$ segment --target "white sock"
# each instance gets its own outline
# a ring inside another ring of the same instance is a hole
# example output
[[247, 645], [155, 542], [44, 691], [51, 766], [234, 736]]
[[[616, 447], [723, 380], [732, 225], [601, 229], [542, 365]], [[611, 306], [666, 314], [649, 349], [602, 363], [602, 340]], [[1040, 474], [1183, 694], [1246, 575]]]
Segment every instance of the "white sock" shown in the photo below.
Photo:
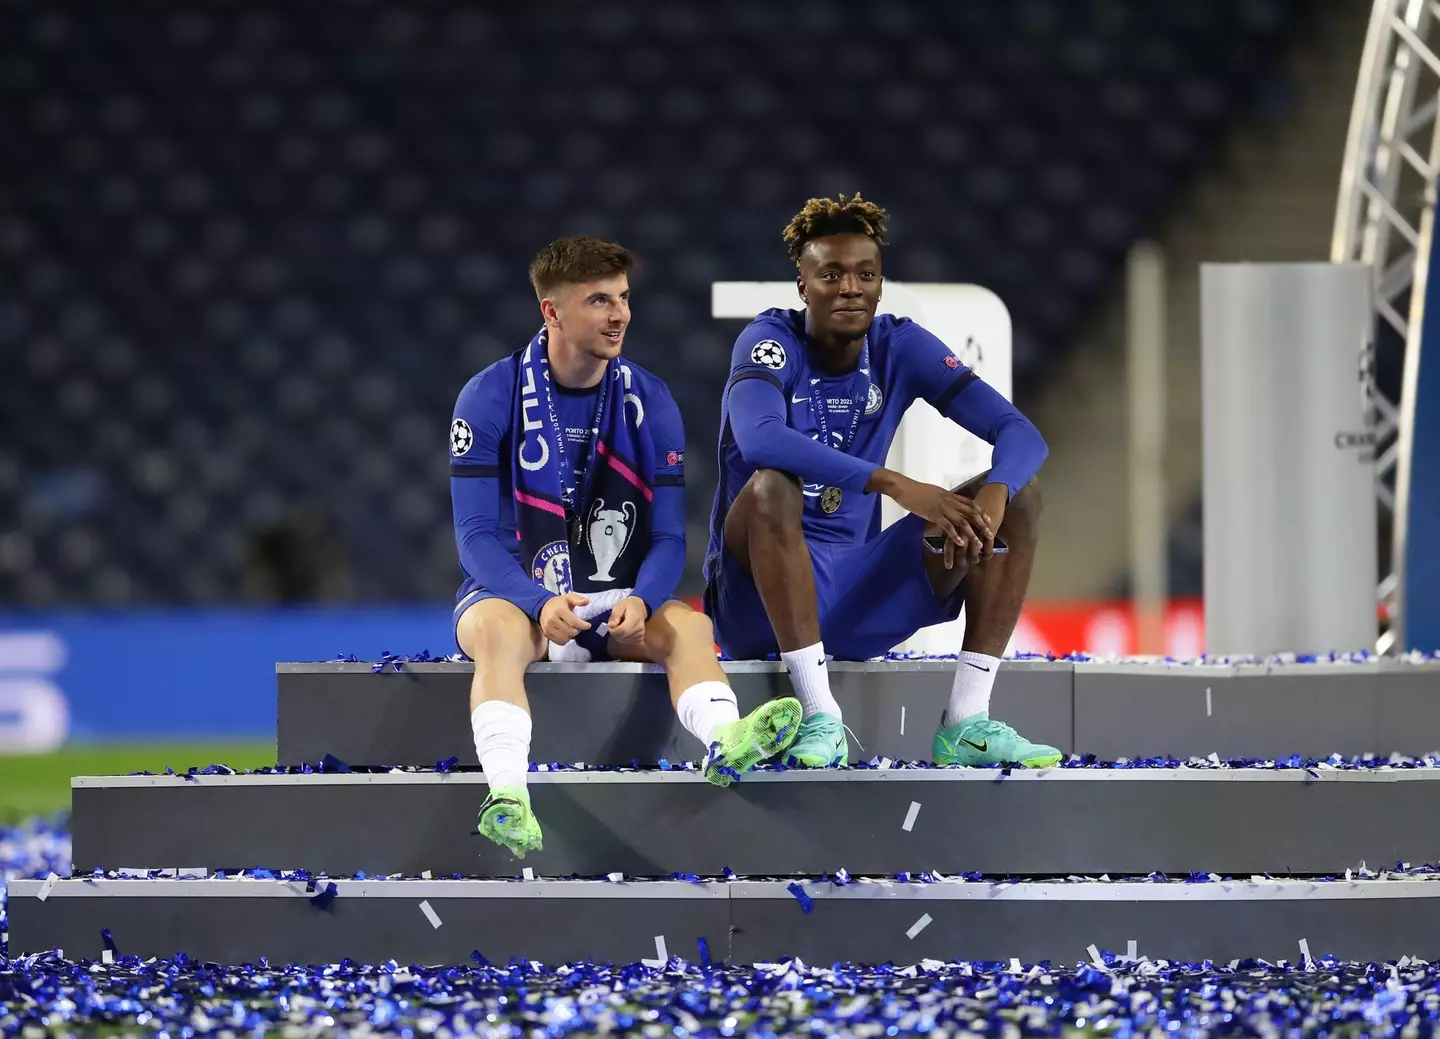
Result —
[[803, 707], [803, 718], [807, 719], [817, 713], [831, 714], [838, 719], [842, 717], [841, 710], [831, 692], [823, 642], [809, 647], [782, 653], [781, 657], [789, 672], [796, 695]]
[[495, 700], [482, 703], [472, 711], [472, 725], [477, 754], [488, 784], [492, 789], [498, 786], [526, 789], [532, 726], [531, 717], [527, 711], [512, 703]]
[[698, 739], [704, 747], [708, 748], [713, 740], [715, 730], [722, 725], [736, 721], [739, 717], [736, 698], [730, 686], [722, 681], [707, 681], [691, 686], [682, 693], [676, 705], [677, 715], [683, 727]]
[[952, 724], [983, 712], [988, 712], [991, 693], [997, 672], [1001, 663], [999, 658], [974, 652], [962, 651], [959, 656], [948, 707], [947, 723]]

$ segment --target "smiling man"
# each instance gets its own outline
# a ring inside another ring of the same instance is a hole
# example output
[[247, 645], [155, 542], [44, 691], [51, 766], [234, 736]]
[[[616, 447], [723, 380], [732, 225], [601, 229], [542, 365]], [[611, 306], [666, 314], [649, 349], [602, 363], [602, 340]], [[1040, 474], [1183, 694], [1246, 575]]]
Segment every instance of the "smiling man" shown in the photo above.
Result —
[[527, 790], [531, 722], [523, 678], [528, 664], [544, 659], [645, 661], [663, 664], [680, 722], [708, 748], [702, 773], [713, 784], [726, 787], [756, 763], [785, 749], [797, 732], [801, 709], [795, 698], [777, 699], [740, 719], [735, 698], [717, 661], [709, 619], [672, 597], [685, 562], [684, 437], [680, 413], [663, 382], [620, 356], [630, 318], [629, 251], [618, 245], [582, 236], [554, 241], [539, 253], [529, 271], [545, 323], [525, 348], [473, 376], [459, 395], [450, 430], [451, 483], [456, 537], [464, 577], [454, 612], [457, 645], [475, 663], [470, 702], [476, 750], [490, 789], [479, 816], [479, 832], [519, 856], [541, 847], [542, 836]]
[[[786, 763], [811, 768], [843, 763], [848, 751], [841, 713], [828, 685], [827, 656], [854, 661], [882, 655], [921, 628], [953, 619], [965, 604], [968, 619], [950, 700], [933, 743], [938, 764], [1056, 764], [1060, 751], [1032, 743], [989, 715], [990, 694], [1002, 654], [1018, 621], [1037, 546], [1040, 501], [1034, 478], [1048, 450], [1037, 428], [930, 333], [908, 319], [875, 315], [882, 291], [881, 251], [887, 214], [858, 196], [810, 199], [784, 230], [804, 311], [766, 310], [737, 339], [722, 407], [717, 493], [706, 560], [706, 605], [722, 649], [733, 659], [761, 658], [778, 652], [789, 671], [805, 717]], [[954, 491], [914, 481], [883, 465], [901, 418], [914, 400], [924, 399], [955, 423], [994, 445], [993, 469]], [[881, 531], [879, 496], [890, 496], [910, 515]]]

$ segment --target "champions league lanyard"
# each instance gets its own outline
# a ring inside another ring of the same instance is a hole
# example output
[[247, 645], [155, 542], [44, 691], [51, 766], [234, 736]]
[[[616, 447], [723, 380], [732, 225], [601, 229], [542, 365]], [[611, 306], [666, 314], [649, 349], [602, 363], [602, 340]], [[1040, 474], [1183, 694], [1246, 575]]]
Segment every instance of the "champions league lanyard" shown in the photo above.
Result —
[[[849, 404], [849, 425], [843, 442], [835, 449], [847, 452], [857, 433], [860, 419], [868, 402], [871, 385], [868, 334], [863, 344], [858, 366], [862, 378], [859, 393], [851, 393]], [[819, 401], [814, 413], [820, 441], [831, 447], [829, 424], [829, 401], [816, 392], [821, 380], [817, 378], [810, 378], [812, 401]], [[822, 491], [819, 501], [821, 510], [827, 515], [837, 512], [843, 500], [843, 492], [839, 487], [829, 486]], [[857, 383], [853, 377], [849, 385], [853, 391]]]
[[[542, 360], [544, 367], [541, 382], [553, 438], [553, 446], [560, 479], [562, 501], [570, 518], [568, 531], [570, 546], [580, 545], [581, 526], [580, 505], [584, 498], [569, 461], [565, 441], [565, 432], [560, 422], [554, 400], [548, 356], [548, 334], [541, 337], [545, 350]], [[608, 362], [600, 387], [587, 450], [588, 456], [584, 479], [587, 486], [593, 474], [600, 430], [603, 426], [604, 413], [607, 403], [611, 372]]]

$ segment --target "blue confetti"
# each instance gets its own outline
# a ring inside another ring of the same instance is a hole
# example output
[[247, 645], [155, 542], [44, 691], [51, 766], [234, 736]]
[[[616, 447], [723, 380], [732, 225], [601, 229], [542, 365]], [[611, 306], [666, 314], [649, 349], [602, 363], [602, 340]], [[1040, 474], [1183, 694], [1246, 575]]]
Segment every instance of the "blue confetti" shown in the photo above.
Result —
[[795, 960], [746, 966], [672, 960], [662, 973], [631, 964], [579, 962], [549, 966], [519, 959], [498, 967], [476, 951], [470, 964], [439, 967], [364, 965], [348, 960], [322, 967], [208, 964], [177, 957], [143, 961], [130, 956], [110, 966], [46, 953], [10, 959], [0, 971], [0, 1012], [6, 1034], [91, 1033], [195, 1035], [281, 1031], [312, 1034], [571, 1036], [575, 1035], [756, 1036], [977, 1034], [1149, 1036], [1434, 1034], [1440, 997], [1440, 966], [1423, 962], [1353, 963], [1317, 956], [1313, 972], [1248, 958], [1225, 965], [1123, 960], [1105, 949], [1096, 964], [1036, 964], [1019, 973], [1000, 963], [926, 961], [910, 966], [840, 963], [818, 968]]
[[798, 881], [792, 881], [787, 887], [788, 891], [795, 896], [804, 914], [810, 914], [813, 907], [813, 900]]
[[352, 770], [350, 766], [330, 753], [326, 753], [321, 763], [320, 769], [325, 772], [350, 773]]
[[338, 893], [337, 885], [333, 882], [329, 882], [309, 900], [312, 906], [324, 910], [328, 909], [337, 897]]

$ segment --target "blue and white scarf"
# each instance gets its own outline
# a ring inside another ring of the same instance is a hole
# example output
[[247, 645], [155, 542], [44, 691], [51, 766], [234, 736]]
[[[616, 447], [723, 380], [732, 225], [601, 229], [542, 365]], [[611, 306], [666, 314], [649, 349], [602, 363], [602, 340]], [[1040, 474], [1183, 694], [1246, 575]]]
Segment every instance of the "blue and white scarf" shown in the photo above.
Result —
[[[519, 357], [512, 472], [521, 555], [536, 583], [557, 594], [576, 590], [592, 598], [587, 612], [606, 612], [633, 589], [639, 567], [650, 547], [655, 451], [649, 432], [644, 427], [643, 402], [631, 391], [629, 367], [617, 360], [609, 361], [599, 388], [588, 462], [578, 480], [568, 463], [551, 381], [546, 330], [542, 328]], [[594, 627], [581, 636], [596, 636]]]

